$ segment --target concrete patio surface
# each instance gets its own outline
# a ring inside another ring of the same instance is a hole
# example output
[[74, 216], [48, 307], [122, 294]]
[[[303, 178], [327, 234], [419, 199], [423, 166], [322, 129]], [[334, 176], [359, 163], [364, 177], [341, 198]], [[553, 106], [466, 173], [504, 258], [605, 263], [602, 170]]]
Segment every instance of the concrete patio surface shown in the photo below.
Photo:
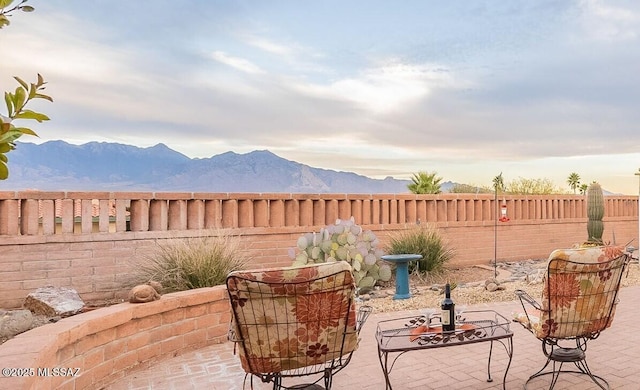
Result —
[[[470, 345], [411, 352], [400, 356], [390, 376], [393, 389], [452, 389], [467, 390], [502, 389], [504, 370], [508, 361], [507, 353], [499, 343], [495, 343], [492, 360], [492, 372], [493, 382], [487, 382], [487, 362], [489, 343], [479, 343]], [[238, 359], [233, 353], [233, 344], [229, 342], [198, 350], [164, 361], [145, 370], [134, 371], [106, 388], [113, 390], [166, 389], [217, 389], [222, 390], [251, 389], [250, 378], [244, 385], [245, 376]], [[638, 348], [640, 331], [640, 286], [622, 288], [620, 294], [620, 303], [612, 326], [588, 344], [587, 360], [593, 373], [607, 379], [612, 389], [627, 390], [638, 389], [640, 385], [640, 348]], [[382, 320], [419, 313], [414, 312], [374, 313], [368, 320], [361, 333], [361, 343], [349, 365], [334, 377], [333, 389], [384, 389], [384, 378], [378, 358], [375, 333], [377, 323]], [[506, 389], [521, 389], [527, 378], [541, 368], [545, 361], [540, 342], [530, 333], [516, 323], [510, 323], [514, 334], [514, 355], [506, 381]], [[556, 389], [599, 389], [587, 377], [564, 374], [556, 385]], [[512, 312], [520, 310], [519, 302], [513, 301], [469, 306], [468, 310], [492, 309], [510, 319]], [[548, 387], [547, 379], [538, 379], [530, 385], [529, 389], [540, 389]], [[267, 389], [272, 387], [254, 380], [253, 389]]]

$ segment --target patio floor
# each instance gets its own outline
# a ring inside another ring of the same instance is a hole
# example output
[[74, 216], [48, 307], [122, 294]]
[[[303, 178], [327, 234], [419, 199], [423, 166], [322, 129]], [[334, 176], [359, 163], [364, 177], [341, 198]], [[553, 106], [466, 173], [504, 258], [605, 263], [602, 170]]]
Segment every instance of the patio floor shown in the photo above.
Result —
[[[487, 359], [490, 343], [479, 343], [463, 346], [411, 352], [399, 358], [390, 376], [394, 389], [462, 389], [467, 390], [502, 389], [504, 371], [509, 357], [499, 343], [494, 345], [492, 361], [492, 383], [487, 382]], [[228, 342], [198, 350], [161, 362], [148, 369], [136, 371], [109, 386], [110, 390], [139, 389], [211, 389], [230, 390], [251, 388], [249, 380], [243, 385], [245, 375], [240, 366], [237, 356], [233, 356], [233, 344]], [[612, 389], [628, 390], [637, 389], [640, 382], [640, 349], [637, 344], [640, 333], [640, 285], [621, 289], [620, 302], [612, 327], [604, 331], [599, 338], [590, 342], [587, 357], [592, 372], [607, 379]], [[361, 343], [348, 366], [334, 377], [333, 389], [384, 389], [384, 377], [379, 363], [374, 335], [378, 321], [418, 313], [410, 312], [383, 313], [371, 315], [361, 332]], [[506, 382], [506, 389], [521, 389], [527, 378], [542, 367], [545, 361], [540, 342], [518, 324], [512, 323], [514, 354]], [[555, 389], [598, 389], [588, 378], [563, 375]], [[510, 319], [513, 311], [519, 311], [519, 303], [514, 301], [471, 306], [467, 309], [493, 309]], [[547, 379], [539, 379], [528, 388], [535, 389], [548, 387]], [[271, 387], [254, 380], [254, 389], [267, 389]]]

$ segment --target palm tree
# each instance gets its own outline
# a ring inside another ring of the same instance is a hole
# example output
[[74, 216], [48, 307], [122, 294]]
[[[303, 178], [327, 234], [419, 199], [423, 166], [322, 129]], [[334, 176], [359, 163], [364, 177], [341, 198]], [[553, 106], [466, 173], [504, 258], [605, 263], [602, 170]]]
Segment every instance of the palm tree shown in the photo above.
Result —
[[573, 172], [568, 176], [567, 182], [570, 188], [573, 190], [574, 194], [576, 194], [576, 190], [579, 188], [580, 184], [580, 177], [577, 173]]
[[585, 182], [585, 184], [582, 184], [579, 186], [580, 194], [585, 195], [588, 188], [588, 186]]
[[437, 194], [441, 193], [440, 185], [441, 177], [437, 177], [437, 172], [428, 172], [422, 171], [412, 175], [412, 183], [408, 184], [408, 188], [412, 193], [417, 194]]
[[493, 187], [496, 194], [499, 192], [504, 192], [505, 188], [504, 179], [503, 181], [502, 171], [498, 176], [494, 177], [492, 181], [493, 183]]

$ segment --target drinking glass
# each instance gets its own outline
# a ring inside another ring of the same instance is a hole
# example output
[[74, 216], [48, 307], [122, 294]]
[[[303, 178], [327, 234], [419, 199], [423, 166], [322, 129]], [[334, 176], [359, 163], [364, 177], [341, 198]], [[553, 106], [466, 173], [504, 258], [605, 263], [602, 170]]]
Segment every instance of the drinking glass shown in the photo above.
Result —
[[421, 310], [422, 316], [425, 320], [424, 323], [428, 328], [430, 325], [432, 316], [435, 314], [436, 314], [437, 310], [433, 308], [426, 308]]
[[462, 316], [464, 312], [465, 312], [467, 308], [466, 305], [456, 305], [455, 310], [455, 318], [456, 322], [462, 322], [466, 319], [463, 317]]

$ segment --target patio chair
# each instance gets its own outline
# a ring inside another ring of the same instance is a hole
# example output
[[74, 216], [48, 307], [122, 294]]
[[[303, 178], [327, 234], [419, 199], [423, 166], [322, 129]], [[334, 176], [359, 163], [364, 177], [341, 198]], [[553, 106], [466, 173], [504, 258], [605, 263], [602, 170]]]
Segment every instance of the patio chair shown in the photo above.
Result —
[[[516, 294], [520, 299], [524, 312], [516, 315], [514, 321], [519, 322], [542, 342], [542, 350], [547, 359], [543, 367], [525, 382], [524, 389], [533, 379], [551, 374], [550, 389], [554, 387], [561, 373], [570, 373], [588, 376], [596, 385], [603, 389], [608, 389], [609, 385], [606, 380], [592, 373], [587, 364], [585, 353], [588, 341], [598, 338], [601, 332], [611, 326], [618, 301], [618, 293], [624, 271], [630, 260], [621, 247], [602, 246], [573, 249], [555, 250], [550, 254], [540, 304], [523, 290], [517, 290]], [[573, 363], [572, 370], [563, 370], [564, 363]]]
[[[254, 376], [266, 383], [272, 382], [274, 389], [302, 388], [309, 389], [322, 389], [318, 382], [324, 379], [324, 388], [330, 389], [333, 375], [346, 366], [358, 345], [359, 332], [371, 311], [371, 306], [362, 306], [356, 313], [355, 302], [355, 284], [350, 264], [342, 261], [307, 266], [231, 272], [226, 280], [232, 313], [230, 340], [236, 342], [242, 367], [246, 373], [245, 384], [248, 375]], [[299, 377], [310, 375], [318, 377], [312, 384], [283, 386], [283, 378]]]

